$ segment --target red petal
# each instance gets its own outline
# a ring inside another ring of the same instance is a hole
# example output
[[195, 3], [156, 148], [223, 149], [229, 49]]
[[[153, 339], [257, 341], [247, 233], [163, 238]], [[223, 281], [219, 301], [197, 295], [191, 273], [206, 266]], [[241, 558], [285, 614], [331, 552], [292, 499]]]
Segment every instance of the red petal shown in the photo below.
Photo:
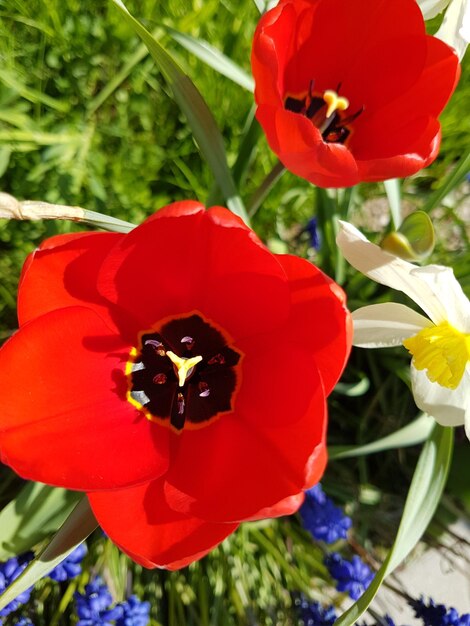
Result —
[[[299, 23], [309, 21], [309, 28], [300, 29], [297, 38], [297, 49], [281, 72], [285, 72], [286, 80], [284, 87], [286, 92], [294, 94], [307, 89], [311, 80], [315, 79], [315, 91], [322, 92], [327, 89], [336, 89], [340, 83], [343, 87], [354, 67], [366, 66], [361, 78], [369, 81], [370, 87], [366, 87], [367, 92], [372, 90], [376, 76], [368, 72], [369, 63], [375, 63], [367, 51], [381, 47], [385, 52], [391, 38], [424, 37], [424, 23], [419, 8], [414, 0], [376, 0], [372, 6], [369, 0], [356, 0], [352, 3], [348, 0], [322, 0], [313, 5], [303, 2], [293, 2]], [[355, 98], [363, 84], [361, 79], [361, 84], [341, 91], [356, 106]], [[386, 77], [393, 68], [388, 65], [382, 68], [381, 75]], [[411, 66], [415, 62], [410, 60]]]
[[140, 320], [141, 329], [149, 328], [163, 318], [199, 311], [207, 318], [221, 326], [233, 337], [248, 335], [266, 327], [273, 328], [285, 322], [288, 315], [288, 292], [284, 273], [276, 259], [241, 221], [227, 210], [219, 207], [206, 211], [198, 203], [180, 203], [163, 209], [126, 236], [125, 240], [113, 249], [105, 261], [99, 280], [99, 288], [104, 295]]
[[336, 143], [328, 143], [324, 142], [317, 128], [305, 117], [280, 108], [269, 107], [264, 105], [258, 107], [256, 115], [266, 134], [268, 142], [271, 148], [278, 156], [281, 161], [291, 172], [308, 180], [314, 184], [324, 187], [342, 187], [354, 185], [359, 182], [357, 165], [354, 157], [346, 146]]
[[[438, 154], [441, 140], [440, 123], [434, 118], [422, 118], [405, 124], [397, 131], [395, 135], [391, 134], [386, 142], [385, 141], [379, 146], [375, 140], [370, 142], [370, 151], [376, 146], [378, 154], [376, 158], [366, 160], [358, 162], [361, 179], [371, 181], [380, 181], [396, 177], [404, 177], [412, 175], [432, 163]], [[412, 140], [406, 147], [402, 145], [407, 139]], [[374, 126], [370, 125], [370, 130], [373, 137]], [[394, 148], [397, 144], [401, 144], [399, 148]], [[383, 155], [386, 150], [387, 156]]]
[[126, 399], [126, 382], [124, 370], [130, 347], [111, 331], [95, 311], [80, 307], [71, 307], [50, 312], [24, 325], [0, 350], [0, 395], [2, 410], [0, 429], [0, 450], [2, 462], [8, 464], [24, 478], [80, 490], [108, 489], [129, 485], [160, 476], [168, 466], [168, 429], [146, 420]]
[[[389, 172], [392, 167], [397, 167], [395, 176], [406, 176], [429, 164], [436, 157], [439, 145], [440, 126], [435, 118], [441, 112], [454, 89], [460, 73], [457, 56], [446, 44], [432, 37], [427, 37], [428, 53], [425, 69], [412, 88], [404, 92], [398, 92], [397, 97], [370, 115], [360, 116], [355, 123], [355, 129], [349, 144], [357, 159], [363, 161], [373, 161], [369, 163], [359, 163], [360, 170], [372, 172], [376, 178], [382, 172]], [[401, 154], [403, 163], [385, 160], [393, 158]]]
[[288, 60], [296, 50], [296, 26], [298, 22], [296, 10], [292, 4], [281, 2], [273, 9], [262, 16], [259, 22], [253, 39], [252, 62], [252, 70], [256, 85], [255, 98], [258, 104], [268, 103], [283, 106], [284, 88], [284, 79], [283, 70]]
[[108, 492], [103, 492], [88, 494], [93, 511], [104, 531], [119, 547], [136, 561], [147, 567], [160, 567], [170, 569], [179, 569], [204, 556], [237, 528], [238, 524], [213, 524], [171, 510], [166, 503], [163, 491], [163, 480], [157, 480], [136, 487]]
[[267, 507], [259, 511], [249, 519], [250, 521], [284, 516], [293, 514], [300, 508], [305, 498], [304, 492], [301, 492], [295, 495], [287, 497], [271, 507]]
[[[326, 423], [326, 409], [323, 390], [315, 365], [303, 372], [287, 371], [284, 385], [278, 388], [276, 375], [270, 384], [269, 372], [257, 376], [259, 386], [256, 397], [247, 394], [242, 403], [242, 389], [236, 404], [236, 412], [222, 416], [210, 425], [199, 430], [185, 431], [173, 441], [171, 466], [165, 491], [170, 506], [187, 514], [218, 522], [237, 521], [253, 517], [263, 508], [272, 507], [285, 498], [298, 494], [314, 472], [321, 473], [324, 468], [324, 459], [318, 451], [324, 447]], [[311, 402], [299, 416], [295, 413], [301, 403], [295, 394], [305, 393], [306, 388]], [[287, 406], [289, 397], [295, 406], [293, 413], [284, 412], [284, 425], [276, 403]], [[294, 379], [303, 375], [304, 385], [299, 385]], [[270, 424], [270, 414], [274, 420]]]
[[[103, 300], [96, 288], [97, 275], [102, 262], [108, 252], [118, 241], [122, 240], [123, 235], [115, 233], [77, 233], [53, 237], [44, 241], [39, 248], [28, 257], [24, 265], [20, 281], [18, 297], [18, 317], [21, 326], [32, 319], [55, 309], [91, 303], [100, 304]], [[101, 314], [105, 315], [104, 307]]]
[[341, 288], [312, 264], [300, 258], [288, 255], [279, 255], [278, 257], [289, 279], [292, 303], [291, 314], [286, 330], [290, 339], [298, 345], [308, 349], [313, 354], [322, 379], [326, 396], [330, 393], [343, 371], [350, 353], [352, 338], [352, 319], [345, 305], [345, 296]]

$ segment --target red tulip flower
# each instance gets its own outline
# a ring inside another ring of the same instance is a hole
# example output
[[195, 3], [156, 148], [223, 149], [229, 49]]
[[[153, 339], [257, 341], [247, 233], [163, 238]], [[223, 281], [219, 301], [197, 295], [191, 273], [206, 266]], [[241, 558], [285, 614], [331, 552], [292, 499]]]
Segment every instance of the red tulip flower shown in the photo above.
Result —
[[245, 225], [226, 209], [216, 207], [207, 211], [197, 202], [181, 202], [165, 207], [128, 234], [96, 233], [63, 235], [48, 240], [27, 259], [20, 282], [18, 302], [20, 329], [0, 350], [0, 458], [25, 478], [87, 492], [95, 516], [109, 537], [137, 562], [149, 567], [179, 568], [201, 557], [231, 533], [241, 521], [291, 513], [301, 505], [304, 490], [319, 480], [325, 467], [326, 399], [344, 368], [351, 341], [350, 319], [341, 289], [309, 262], [295, 257], [271, 254]]
[[440, 125], [437, 119], [455, 88], [461, 68], [454, 50], [436, 38], [426, 35], [423, 18], [417, 0], [281, 0], [277, 6], [263, 15], [255, 32], [252, 55], [252, 66], [256, 87], [257, 117], [266, 134], [269, 145], [285, 166], [295, 174], [323, 187], [346, 187], [365, 181], [377, 181], [410, 175], [429, 165], [437, 156], [440, 143]]

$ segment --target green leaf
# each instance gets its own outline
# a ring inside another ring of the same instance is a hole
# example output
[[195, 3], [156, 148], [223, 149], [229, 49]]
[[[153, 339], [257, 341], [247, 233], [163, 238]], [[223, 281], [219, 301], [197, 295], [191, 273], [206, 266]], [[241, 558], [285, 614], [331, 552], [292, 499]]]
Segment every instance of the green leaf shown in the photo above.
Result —
[[433, 516], [438, 505], [445, 485], [452, 456], [454, 432], [452, 428], [446, 428], [436, 424], [431, 436], [423, 447], [411, 484], [406, 501], [401, 521], [394, 544], [385, 561], [375, 576], [372, 582], [361, 598], [335, 621], [335, 626], [352, 626], [368, 608], [386, 576], [390, 574], [407, 556], [421, 538]]
[[0, 81], [27, 100], [33, 103], [40, 103], [52, 109], [65, 113], [69, 111], [70, 107], [70, 102], [61, 102], [39, 91], [26, 86], [18, 79], [17, 74], [11, 71], [0, 68]]
[[23, 572], [5, 591], [0, 597], [0, 611], [23, 592], [27, 590], [64, 560], [69, 554], [93, 532], [98, 525], [90, 507], [87, 497], [83, 495], [80, 501], [47, 546], [28, 566]]
[[91, 100], [87, 108], [87, 116], [92, 116], [113, 92], [127, 79], [133, 68], [145, 58], [149, 53], [148, 48], [141, 44], [123, 66], [121, 70], [112, 78], [108, 81], [101, 91]]
[[30, 482], [23, 487], [17, 497], [8, 504], [0, 513], [0, 526], [1, 530], [0, 543], [0, 559], [6, 559], [31, 549], [36, 544], [57, 530], [75, 506], [81, 494], [63, 489], [55, 488], [39, 483]]
[[329, 446], [328, 453], [330, 460], [361, 456], [401, 447], [415, 445], [424, 441], [428, 438], [435, 424], [435, 419], [425, 414], [423, 414], [411, 423], [389, 435], [373, 442], [364, 445], [346, 446]]
[[135, 226], [134, 224], [111, 216], [88, 210], [84, 210], [84, 216], [80, 221], [108, 231], [122, 233], [129, 233]]
[[400, 183], [399, 179], [391, 179], [384, 181], [384, 185], [390, 207], [392, 220], [395, 230], [398, 230], [402, 220], [401, 215], [401, 198]]
[[356, 397], [360, 396], [364, 394], [369, 390], [370, 386], [370, 381], [368, 377], [363, 375], [358, 382], [350, 383], [337, 383], [334, 389], [335, 392], [349, 397]]
[[212, 114], [203, 98], [191, 80], [181, 69], [166, 50], [144, 26], [131, 15], [121, 0], [111, 0], [120, 11], [124, 18], [142, 40], [147, 47], [173, 92], [174, 98], [187, 118], [192, 131], [202, 153], [206, 159], [223, 194], [228, 208], [248, 223], [248, 218], [245, 208], [234, 183], [227, 161], [223, 139]]
[[459, 185], [463, 182], [470, 169], [470, 148], [465, 155], [459, 160], [457, 167], [448, 174], [444, 180], [443, 184], [433, 193], [423, 207], [423, 211], [429, 212], [430, 211], [442, 203], [446, 196], [450, 193]]
[[77, 222], [84, 222], [97, 227], [113, 232], [128, 233], [136, 226], [132, 223], [107, 215], [92, 211], [85, 210], [82, 207], [53, 204], [41, 201], [19, 201], [14, 197], [6, 193], [0, 192], [0, 218], [5, 219], [32, 220], [52, 219], [69, 220]]
[[250, 92], [254, 92], [254, 82], [252, 77], [244, 70], [228, 57], [219, 50], [205, 41], [180, 32], [170, 27], [164, 26], [169, 35], [182, 46], [215, 70], [232, 81]]

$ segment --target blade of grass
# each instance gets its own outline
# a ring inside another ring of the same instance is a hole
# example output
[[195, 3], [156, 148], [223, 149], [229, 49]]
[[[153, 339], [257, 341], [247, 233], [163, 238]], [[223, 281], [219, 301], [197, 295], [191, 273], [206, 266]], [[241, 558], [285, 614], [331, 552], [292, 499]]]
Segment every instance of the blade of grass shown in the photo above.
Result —
[[248, 211], [251, 218], [258, 210], [263, 202], [270, 192], [273, 187], [286, 171], [285, 167], [279, 160], [267, 175], [261, 184], [252, 196], [248, 204]]
[[0, 611], [19, 595], [31, 587], [39, 580], [46, 575], [68, 556], [77, 546], [85, 540], [87, 536], [96, 529], [98, 525], [90, 507], [87, 497], [83, 496], [65, 522], [46, 547], [26, 568], [23, 572], [5, 591], [0, 597]]
[[16, 74], [0, 68], [0, 81], [27, 100], [33, 103], [40, 103], [50, 108], [64, 113], [69, 111], [71, 105], [67, 102], [63, 102], [56, 100], [41, 92], [26, 86], [18, 80]]
[[182, 70], [166, 50], [139, 21], [134, 18], [121, 0], [111, 0], [134, 31], [142, 40], [147, 47], [173, 92], [174, 97], [186, 117], [201, 151], [207, 161], [218, 184], [224, 196], [228, 208], [248, 223], [248, 215], [234, 183], [227, 161], [223, 139], [212, 114], [203, 98], [191, 80]]
[[69, 220], [77, 222], [83, 222], [108, 231], [126, 233], [130, 232], [136, 225], [104, 214], [87, 210], [76, 206], [58, 205], [40, 201], [20, 201], [8, 194], [0, 192], [0, 218], [5, 219], [31, 220], [33, 221], [43, 219], [54, 219]]
[[[232, 168], [232, 175], [236, 186], [239, 189], [243, 188], [245, 182], [253, 159], [256, 152], [258, 140], [261, 135], [261, 128], [255, 117], [256, 105], [253, 105], [249, 111], [245, 123], [235, 163]], [[210, 206], [221, 203], [219, 186], [215, 182], [207, 198], [207, 205]]]
[[136, 50], [132, 56], [127, 61], [122, 68], [89, 103], [87, 110], [87, 115], [91, 117], [107, 99], [127, 78], [135, 66], [149, 54], [148, 48], [142, 44]]
[[219, 73], [250, 92], [254, 92], [254, 82], [252, 77], [238, 65], [218, 49], [213, 46], [204, 40], [198, 39], [167, 26], [163, 26], [167, 33], [176, 41], [187, 50]]
[[401, 198], [400, 183], [399, 179], [390, 179], [385, 181], [384, 180], [384, 185], [390, 208], [392, 221], [394, 230], [398, 230], [401, 224], [402, 219], [401, 202]]
[[358, 618], [365, 612], [372, 601], [386, 576], [392, 572], [406, 557], [421, 538], [433, 516], [438, 505], [445, 485], [452, 457], [453, 443], [453, 429], [443, 427], [436, 424], [432, 433], [422, 450], [411, 484], [406, 501], [401, 521], [394, 544], [386, 559], [368, 588], [358, 601], [339, 617], [334, 626], [352, 626], [357, 623]]
[[428, 212], [437, 207], [452, 190], [463, 182], [470, 169], [470, 148], [459, 162], [456, 168], [449, 173], [442, 184], [429, 198], [422, 208], [422, 210]]
[[365, 445], [346, 446], [329, 446], [328, 451], [330, 460], [334, 460], [371, 454], [400, 447], [415, 445], [424, 441], [428, 438], [435, 424], [434, 418], [424, 414], [411, 423], [389, 435], [380, 439]]
[[30, 482], [25, 485], [18, 494], [0, 513], [0, 527], [2, 532], [0, 546], [0, 560], [28, 551], [36, 544], [58, 529], [76, 504], [79, 498], [79, 494], [57, 488], [53, 488], [43, 484]]

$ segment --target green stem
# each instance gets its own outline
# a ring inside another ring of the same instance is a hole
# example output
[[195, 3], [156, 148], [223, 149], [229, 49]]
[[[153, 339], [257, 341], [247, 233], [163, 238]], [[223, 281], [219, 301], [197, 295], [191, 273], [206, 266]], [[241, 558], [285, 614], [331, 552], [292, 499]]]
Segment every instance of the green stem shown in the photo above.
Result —
[[248, 203], [247, 208], [248, 214], [251, 218], [257, 211], [276, 183], [284, 173], [286, 169], [282, 163], [278, 161], [271, 171], [265, 178], [253, 195]]

